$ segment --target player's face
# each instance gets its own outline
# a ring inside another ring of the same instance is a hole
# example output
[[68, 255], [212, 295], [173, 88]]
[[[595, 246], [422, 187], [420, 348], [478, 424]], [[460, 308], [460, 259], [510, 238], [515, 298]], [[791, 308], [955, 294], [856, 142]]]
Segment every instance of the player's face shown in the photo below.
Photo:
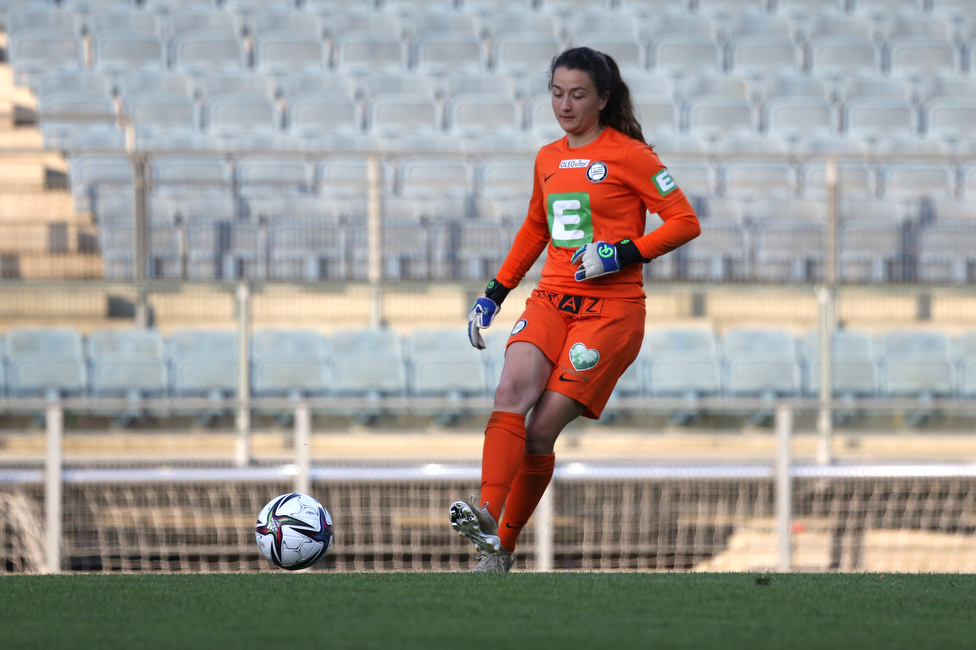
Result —
[[599, 113], [606, 105], [609, 94], [599, 95], [588, 73], [578, 70], [559, 67], [554, 70], [552, 84], [551, 97], [554, 113], [561, 127], [569, 134], [579, 136], [598, 127]]

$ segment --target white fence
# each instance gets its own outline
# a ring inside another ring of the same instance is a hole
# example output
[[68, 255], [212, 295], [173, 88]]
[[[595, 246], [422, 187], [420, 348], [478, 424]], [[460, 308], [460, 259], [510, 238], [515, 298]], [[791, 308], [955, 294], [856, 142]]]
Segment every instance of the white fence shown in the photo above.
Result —
[[[552, 484], [521, 540], [517, 568], [532, 570], [775, 570], [976, 571], [976, 464], [896, 464], [802, 465], [791, 462], [793, 408], [781, 404], [776, 411], [777, 455], [765, 462], [681, 465], [573, 462], [558, 465]], [[258, 510], [275, 495], [292, 490], [312, 493], [330, 509], [336, 523], [336, 546], [314, 570], [463, 570], [470, 565], [473, 550], [449, 529], [446, 514], [449, 501], [477, 490], [478, 466], [443, 463], [312, 465], [309, 454], [310, 419], [304, 406], [296, 414], [294, 463], [244, 467], [197, 465], [66, 466], [61, 460], [61, 409], [48, 408], [48, 456], [45, 468], [0, 470], [0, 552], [5, 572], [116, 571], [251, 571], [271, 568], [259, 557], [252, 530]]]

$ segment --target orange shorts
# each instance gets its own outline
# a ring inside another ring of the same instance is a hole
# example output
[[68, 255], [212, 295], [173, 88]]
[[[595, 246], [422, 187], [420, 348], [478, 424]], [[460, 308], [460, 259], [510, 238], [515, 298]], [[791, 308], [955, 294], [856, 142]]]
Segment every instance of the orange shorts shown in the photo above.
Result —
[[645, 318], [644, 300], [589, 298], [536, 289], [527, 300], [524, 312], [516, 323], [506, 345], [516, 341], [524, 341], [536, 345], [554, 365], [545, 388], [572, 398], [585, 406], [584, 416], [593, 419], [599, 418], [619, 378], [637, 357], [643, 341]]

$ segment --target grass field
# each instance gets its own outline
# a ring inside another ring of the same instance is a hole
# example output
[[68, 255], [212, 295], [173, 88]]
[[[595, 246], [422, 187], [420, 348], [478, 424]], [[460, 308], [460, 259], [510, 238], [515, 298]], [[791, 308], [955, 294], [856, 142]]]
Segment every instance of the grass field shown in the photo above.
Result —
[[296, 646], [330, 648], [673, 648], [976, 648], [976, 575], [778, 574], [587, 574], [583, 573], [486, 575], [456, 574], [285, 574], [116, 575], [0, 576], [0, 648], [284, 648]]

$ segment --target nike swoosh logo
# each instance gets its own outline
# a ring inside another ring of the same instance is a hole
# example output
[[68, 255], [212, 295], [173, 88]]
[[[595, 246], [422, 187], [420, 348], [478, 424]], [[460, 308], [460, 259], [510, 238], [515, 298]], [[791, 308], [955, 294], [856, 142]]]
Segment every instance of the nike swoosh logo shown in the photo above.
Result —
[[577, 379], [572, 379], [566, 378], [565, 374], [561, 374], [558, 378], [560, 381], [572, 383], [581, 383], [581, 380]]
[[506, 522], [506, 528], [517, 530], [521, 528], [522, 527], [517, 527], [513, 526], [509, 523]]
[[549, 175], [544, 178], [544, 183], [548, 181], [551, 177], [555, 175], [555, 171], [554, 173]]

